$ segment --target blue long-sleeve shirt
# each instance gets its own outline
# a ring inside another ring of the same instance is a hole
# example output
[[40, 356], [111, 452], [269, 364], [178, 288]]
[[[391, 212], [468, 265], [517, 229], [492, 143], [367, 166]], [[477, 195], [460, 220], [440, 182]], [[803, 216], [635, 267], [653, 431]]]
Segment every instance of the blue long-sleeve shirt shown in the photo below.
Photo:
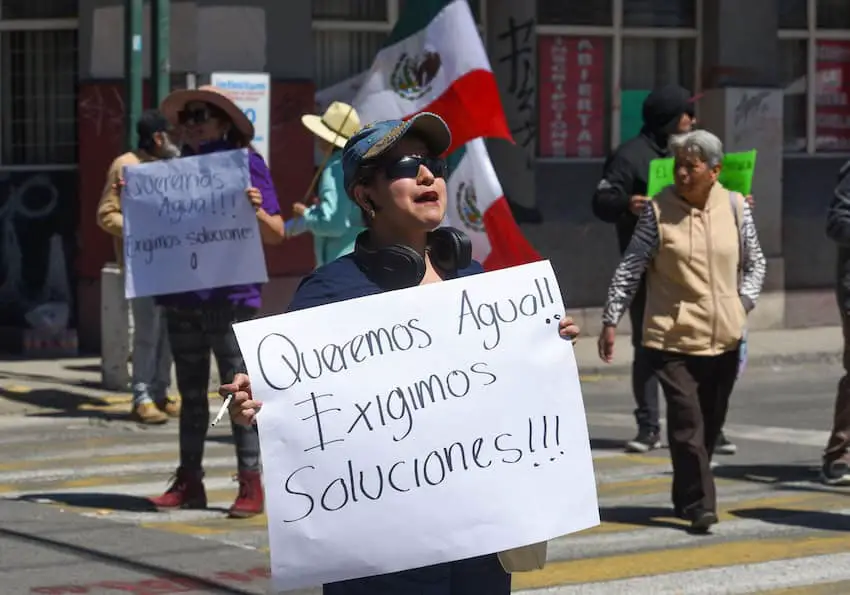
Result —
[[354, 202], [348, 198], [344, 187], [341, 151], [337, 150], [330, 158], [320, 176], [318, 184], [318, 193], [319, 203], [309, 208], [304, 215], [306, 229], [313, 234], [316, 263], [317, 268], [353, 251], [357, 235], [364, 229], [360, 210]]

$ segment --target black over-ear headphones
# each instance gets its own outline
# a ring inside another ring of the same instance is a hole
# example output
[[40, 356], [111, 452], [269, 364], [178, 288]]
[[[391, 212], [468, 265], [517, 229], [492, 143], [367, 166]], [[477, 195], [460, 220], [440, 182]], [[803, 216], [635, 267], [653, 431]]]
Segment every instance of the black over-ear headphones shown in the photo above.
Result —
[[[401, 289], [418, 285], [424, 277], [426, 270], [425, 261], [420, 254], [408, 246], [398, 244], [376, 249], [369, 248], [369, 230], [359, 233], [355, 244], [354, 255], [359, 266], [381, 286], [391, 289]], [[461, 269], [469, 267], [472, 261], [472, 245], [467, 235], [460, 230], [450, 227], [442, 227], [428, 234], [428, 247], [432, 263], [443, 272], [453, 274]]]

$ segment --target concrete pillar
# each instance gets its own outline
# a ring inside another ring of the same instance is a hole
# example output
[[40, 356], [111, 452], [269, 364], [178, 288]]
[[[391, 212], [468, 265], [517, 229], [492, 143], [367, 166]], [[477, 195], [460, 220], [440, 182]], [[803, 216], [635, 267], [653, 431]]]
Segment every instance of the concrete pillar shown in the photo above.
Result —
[[782, 254], [783, 92], [779, 84], [776, 57], [778, 53], [778, 16], [775, 0], [751, 0], [744, 2], [733, 0], [715, 0], [704, 3], [703, 69], [702, 78], [704, 94], [699, 103], [700, 125], [720, 136], [728, 153], [753, 149], [758, 151], [753, 187], [756, 202], [755, 217], [762, 247], [768, 259], [768, 274], [763, 297], [751, 318], [751, 325], [763, 328], [784, 327], [784, 261]]
[[108, 390], [127, 391], [131, 380], [128, 368], [128, 362], [131, 352], [132, 338], [129, 303], [124, 296], [124, 277], [120, 268], [115, 263], [109, 263], [102, 268], [101, 276], [101, 356], [102, 386]]
[[485, 23], [487, 48], [493, 70], [497, 79], [502, 102], [516, 146], [501, 140], [488, 141], [488, 149], [506, 195], [514, 202], [525, 207], [534, 207], [536, 202], [535, 170], [537, 143], [537, 91], [538, 79], [536, 54], [537, 44], [535, 31], [537, 19], [536, 2], [509, 0], [488, 0]]

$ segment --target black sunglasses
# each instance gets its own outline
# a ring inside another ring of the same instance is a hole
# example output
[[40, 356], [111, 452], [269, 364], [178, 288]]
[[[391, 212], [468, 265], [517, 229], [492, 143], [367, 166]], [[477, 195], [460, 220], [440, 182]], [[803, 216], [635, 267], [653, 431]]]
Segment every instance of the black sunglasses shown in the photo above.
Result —
[[215, 116], [209, 108], [196, 108], [194, 109], [184, 109], [178, 112], [178, 122], [182, 125], [194, 124], [199, 125], [203, 124]]
[[418, 178], [420, 166], [425, 166], [435, 177], [440, 178], [446, 177], [447, 171], [447, 165], [444, 159], [437, 157], [403, 156], [397, 160], [385, 163], [379, 166], [384, 172], [388, 179], [393, 180], [407, 178]]

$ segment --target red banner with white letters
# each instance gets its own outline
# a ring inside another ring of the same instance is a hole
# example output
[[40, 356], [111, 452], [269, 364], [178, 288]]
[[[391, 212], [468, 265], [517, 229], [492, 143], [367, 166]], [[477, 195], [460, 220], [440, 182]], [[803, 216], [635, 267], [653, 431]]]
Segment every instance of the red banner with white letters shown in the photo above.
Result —
[[606, 40], [598, 37], [584, 37], [548, 35], [538, 37], [539, 105], [539, 156], [544, 157], [599, 157], [605, 154], [605, 76]]

